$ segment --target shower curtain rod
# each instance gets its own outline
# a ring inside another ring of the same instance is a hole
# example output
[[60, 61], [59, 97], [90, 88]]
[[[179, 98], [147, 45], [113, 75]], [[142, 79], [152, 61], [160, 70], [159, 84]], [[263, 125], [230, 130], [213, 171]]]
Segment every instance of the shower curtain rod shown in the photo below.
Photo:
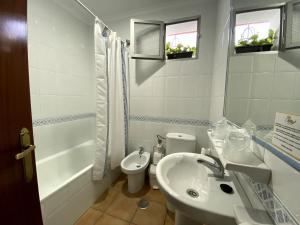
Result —
[[[92, 11], [79, 0], [74, 0], [83, 8], [91, 15], [96, 18], [98, 18]], [[114, 31], [106, 25], [101, 19], [100, 21], [106, 28], [112, 32]], [[130, 41], [128, 40], [124, 41], [123, 42], [128, 46], [130, 45]]]

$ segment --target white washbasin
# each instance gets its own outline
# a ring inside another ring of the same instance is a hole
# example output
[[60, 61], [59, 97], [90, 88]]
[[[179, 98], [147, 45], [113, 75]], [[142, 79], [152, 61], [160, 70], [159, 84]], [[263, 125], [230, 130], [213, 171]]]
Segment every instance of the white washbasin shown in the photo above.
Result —
[[[212, 159], [201, 154], [189, 153], [175, 153], [165, 157], [157, 164], [157, 179], [161, 189], [167, 199], [176, 209], [176, 225], [183, 224], [190, 224], [229, 225], [235, 224], [234, 209], [233, 205], [243, 205], [230, 176], [226, 173], [224, 178], [220, 179], [215, 177], [212, 171], [201, 163], [196, 162], [199, 159], [203, 159], [212, 162]], [[233, 189], [233, 194], [228, 194], [223, 192], [220, 187], [221, 183], [230, 185]], [[190, 189], [197, 192], [198, 196], [195, 198], [191, 196], [186, 191]]]

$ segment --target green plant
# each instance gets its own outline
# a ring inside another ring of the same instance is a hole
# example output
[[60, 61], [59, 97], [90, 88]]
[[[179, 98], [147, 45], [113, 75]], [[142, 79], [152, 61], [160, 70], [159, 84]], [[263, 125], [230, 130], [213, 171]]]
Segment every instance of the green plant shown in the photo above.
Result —
[[254, 36], [253, 34], [250, 38], [251, 44], [252, 45], [254, 46], [259, 44], [258, 37], [260, 37], [256, 34]]
[[166, 54], [173, 54], [186, 52], [190, 52], [192, 51], [194, 56], [196, 53], [196, 47], [185, 46], [181, 44], [179, 44], [174, 48], [172, 48], [170, 43], [169, 41], [166, 45], [165, 50], [166, 50]]
[[259, 37], [256, 33], [256, 35], [252, 35], [249, 39], [250, 40], [239, 40], [238, 45], [235, 47], [252, 46], [260, 46], [270, 44], [274, 44], [275, 41], [277, 37], [276, 35], [276, 31], [269, 29], [268, 36], [267, 38], [261, 39], [259, 41]]
[[268, 44], [274, 44], [274, 43], [276, 39], [277, 38], [276, 33], [274, 30], [270, 29], [269, 30], [268, 37], [264, 39], [261, 39], [260, 42], [261, 45]]

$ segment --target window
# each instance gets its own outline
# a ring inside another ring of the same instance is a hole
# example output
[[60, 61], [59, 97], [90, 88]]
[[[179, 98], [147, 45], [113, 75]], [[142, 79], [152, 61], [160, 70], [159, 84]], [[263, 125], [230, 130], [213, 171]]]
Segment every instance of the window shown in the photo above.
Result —
[[166, 25], [166, 36], [165, 49], [166, 55], [168, 59], [183, 58], [197, 58], [198, 40], [199, 35], [198, 28], [198, 19], [193, 19], [195, 20], [173, 23]]
[[200, 16], [196, 17], [186, 18], [166, 23], [159, 21], [152, 21], [135, 19], [131, 19], [131, 54], [132, 58], [149, 59], [161, 59], [196, 58], [198, 55], [198, 41], [200, 36], [199, 32], [200, 22]]
[[275, 8], [271, 9], [257, 10], [245, 12], [240, 12], [236, 13], [236, 20], [234, 31], [234, 41], [236, 53], [253, 52], [274, 50], [278, 48], [279, 39], [280, 35], [281, 15], [281, 8]]
[[284, 41], [285, 39], [284, 47], [285, 49], [289, 49], [300, 48], [300, 28], [299, 30], [300, 24], [300, 1], [298, 0], [294, 0], [289, 2], [286, 4], [286, 13], [285, 28]]

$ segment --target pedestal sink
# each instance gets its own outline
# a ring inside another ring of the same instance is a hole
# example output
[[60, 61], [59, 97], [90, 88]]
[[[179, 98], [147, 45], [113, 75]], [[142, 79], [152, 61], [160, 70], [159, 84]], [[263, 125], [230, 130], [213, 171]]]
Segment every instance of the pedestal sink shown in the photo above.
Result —
[[[235, 224], [234, 211], [234, 205], [244, 205], [236, 189], [231, 177], [226, 173], [223, 179], [215, 177], [213, 172], [209, 168], [202, 164], [203, 160], [211, 161], [212, 159], [202, 154], [188, 153], [175, 153], [165, 157], [158, 163], [157, 170], [157, 179], [161, 190], [167, 199], [167, 201], [175, 207], [176, 212], [175, 220], [177, 225], [221, 225], [230, 225]], [[233, 192], [230, 194], [223, 192], [220, 187], [221, 184], [227, 184], [233, 188]]]

